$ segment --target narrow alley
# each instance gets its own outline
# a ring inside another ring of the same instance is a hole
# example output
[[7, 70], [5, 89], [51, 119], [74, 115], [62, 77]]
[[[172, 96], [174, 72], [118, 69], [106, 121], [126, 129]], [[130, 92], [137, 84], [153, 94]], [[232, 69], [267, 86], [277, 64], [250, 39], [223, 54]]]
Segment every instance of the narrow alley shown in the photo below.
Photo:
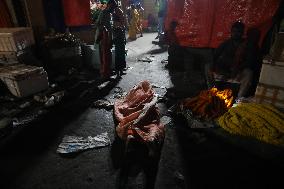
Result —
[[[9, 188], [116, 188], [124, 184], [123, 188], [145, 188], [145, 168], [155, 161], [143, 162], [142, 157], [132, 156], [131, 165], [127, 176], [129, 180], [125, 184], [120, 173], [123, 159], [123, 147], [115, 136], [115, 125], [113, 119], [113, 112], [102, 109], [96, 109], [91, 107], [89, 102], [80, 101], [59, 110], [55, 113], [35, 123], [15, 134], [2, 144], [0, 150], [1, 184]], [[281, 174], [276, 173], [275, 166], [279, 168], [283, 165], [278, 157], [271, 160], [260, 158], [255, 154], [247, 151], [241, 144], [237, 145], [210, 133], [200, 130], [191, 130], [181, 122], [172, 122], [166, 125], [166, 136], [160, 159], [157, 163], [158, 170], [154, 170], [150, 173], [150, 182], [149, 187], [162, 188], [206, 188], [213, 187], [246, 188], [250, 187], [271, 188], [281, 183]], [[127, 60], [128, 70], [105, 96], [96, 96], [95, 98], [114, 100], [115, 91], [121, 90], [126, 92], [142, 80], [147, 80], [152, 84], [161, 88], [155, 88], [156, 93], [164, 97], [167, 88], [173, 87], [169, 73], [162, 60], [167, 59], [167, 52], [156, 45], [151, 44], [156, 34], [149, 33], [133, 42], [127, 44], [128, 53]], [[58, 155], [56, 150], [64, 135], [85, 136], [94, 136], [107, 131], [111, 141], [111, 146], [99, 149], [91, 149], [83, 152], [70, 155]], [[161, 117], [167, 114], [167, 106], [164, 102], [158, 104], [161, 111]], [[148, 62], [138, 61], [146, 57], [150, 57], [152, 61]], [[193, 91], [189, 84], [187, 90], [193, 94], [199, 91]]]
[[271, 189], [283, 187], [284, 151], [284, 48], [284, 0], [251, 0], [247, 1], [207, 0], [22, 0], [0, 0], [0, 189], [213, 189]]

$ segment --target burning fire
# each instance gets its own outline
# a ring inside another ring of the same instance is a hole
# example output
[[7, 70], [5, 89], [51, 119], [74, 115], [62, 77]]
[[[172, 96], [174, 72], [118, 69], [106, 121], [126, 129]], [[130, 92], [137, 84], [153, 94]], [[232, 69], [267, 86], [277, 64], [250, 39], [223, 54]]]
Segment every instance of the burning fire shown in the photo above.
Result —
[[202, 118], [209, 119], [213, 119], [218, 117], [224, 114], [232, 106], [233, 100], [233, 94], [231, 89], [226, 89], [222, 91], [217, 89], [218, 88], [212, 88], [209, 90], [205, 90], [201, 91], [199, 95], [195, 97], [185, 99], [181, 104], [181, 108], [182, 110], [186, 109], [190, 109], [194, 115], [199, 117]]
[[231, 89], [226, 89], [222, 91], [221, 91], [214, 87], [215, 88], [212, 88], [208, 91], [214, 96], [216, 96], [223, 100], [224, 100], [225, 103], [227, 107], [228, 108], [232, 107], [234, 96], [233, 98], [233, 93]]

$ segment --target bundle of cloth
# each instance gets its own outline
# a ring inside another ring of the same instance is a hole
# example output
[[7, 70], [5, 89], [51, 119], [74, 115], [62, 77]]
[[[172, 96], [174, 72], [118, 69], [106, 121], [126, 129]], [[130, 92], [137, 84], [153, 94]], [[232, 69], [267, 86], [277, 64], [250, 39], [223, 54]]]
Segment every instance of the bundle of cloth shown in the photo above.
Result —
[[165, 134], [164, 125], [160, 121], [160, 115], [158, 107], [156, 106], [157, 102], [157, 98], [151, 85], [148, 81], [142, 81], [137, 85], [132, 88], [124, 98], [116, 100], [114, 104], [114, 111], [115, 117], [118, 122], [118, 126], [116, 127], [116, 131], [118, 135], [121, 139], [126, 141], [131, 138], [136, 141], [146, 144], [149, 148], [153, 143], [156, 148], [158, 144], [160, 147], [163, 142]]

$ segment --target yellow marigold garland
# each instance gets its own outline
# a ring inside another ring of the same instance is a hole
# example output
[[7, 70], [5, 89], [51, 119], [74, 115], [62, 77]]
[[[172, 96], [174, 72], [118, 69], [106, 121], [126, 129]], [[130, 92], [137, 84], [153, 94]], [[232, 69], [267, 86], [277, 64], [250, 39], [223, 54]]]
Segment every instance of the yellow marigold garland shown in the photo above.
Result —
[[272, 144], [279, 145], [281, 144], [284, 145], [284, 114], [279, 111], [273, 107], [269, 105], [258, 104], [254, 103], [243, 103], [231, 109], [217, 120], [218, 124], [227, 131], [231, 133], [249, 137], [253, 137], [265, 142]]

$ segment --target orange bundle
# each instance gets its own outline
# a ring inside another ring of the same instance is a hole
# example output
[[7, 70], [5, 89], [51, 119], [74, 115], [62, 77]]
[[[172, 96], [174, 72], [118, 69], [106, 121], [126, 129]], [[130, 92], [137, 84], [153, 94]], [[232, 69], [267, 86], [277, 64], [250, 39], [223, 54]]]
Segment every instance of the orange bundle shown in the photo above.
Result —
[[115, 117], [119, 123], [116, 129], [118, 135], [121, 139], [126, 140], [129, 136], [134, 137], [135, 140], [148, 144], [154, 142], [162, 143], [164, 136], [164, 125], [160, 123], [160, 116], [158, 108], [156, 107], [157, 97], [155, 97], [153, 89], [148, 81], [144, 81], [130, 90], [130, 92], [122, 99], [116, 100], [114, 107], [114, 111]]
[[199, 95], [193, 98], [189, 98], [184, 100], [181, 104], [181, 109], [190, 109], [195, 116], [208, 119], [213, 119], [218, 117], [224, 114], [232, 105], [233, 99], [232, 90], [228, 89], [226, 89], [222, 91], [220, 91], [216, 88], [211, 88], [213, 89], [201, 91]]

